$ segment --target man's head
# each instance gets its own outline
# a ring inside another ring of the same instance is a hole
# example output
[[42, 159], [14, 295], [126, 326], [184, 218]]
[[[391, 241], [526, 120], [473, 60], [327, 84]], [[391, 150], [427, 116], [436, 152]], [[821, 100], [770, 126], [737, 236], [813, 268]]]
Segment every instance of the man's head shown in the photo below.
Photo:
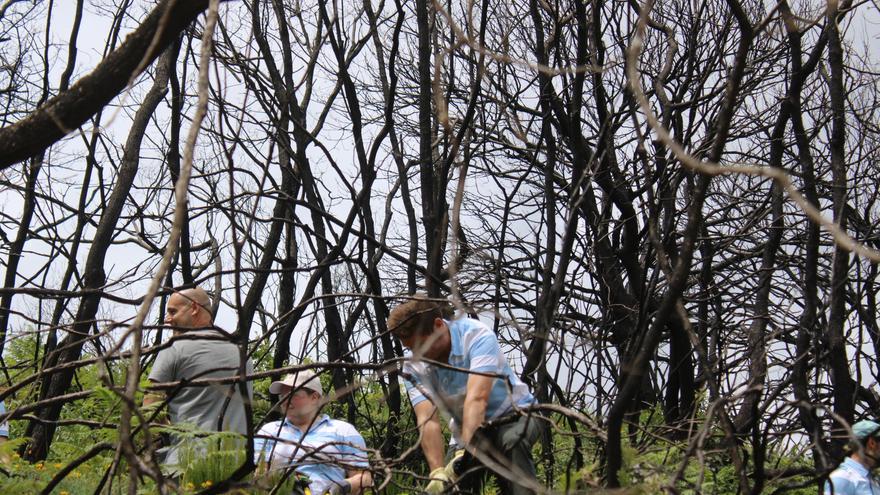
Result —
[[282, 408], [290, 421], [297, 425], [309, 422], [316, 415], [320, 408], [323, 396], [321, 383], [313, 370], [302, 370], [296, 373], [286, 375], [282, 380], [272, 382], [269, 388], [270, 393], [278, 395], [281, 399]]
[[856, 423], [852, 426], [852, 431], [854, 439], [851, 443], [852, 456], [858, 460], [864, 465], [870, 469], [880, 465], [880, 425], [876, 422], [868, 420], [863, 420]]
[[166, 307], [165, 324], [181, 330], [203, 328], [213, 326], [213, 317], [210, 309], [211, 301], [207, 293], [199, 287], [174, 292], [169, 299]]
[[431, 299], [421, 294], [417, 294], [410, 299], [398, 305], [390, 312], [387, 322], [388, 327], [391, 332], [403, 345], [417, 354], [421, 354], [431, 359], [435, 359], [442, 354], [448, 344], [447, 339], [442, 338], [441, 332], [446, 329], [445, 320], [451, 319], [455, 311], [448, 301], [439, 299]]

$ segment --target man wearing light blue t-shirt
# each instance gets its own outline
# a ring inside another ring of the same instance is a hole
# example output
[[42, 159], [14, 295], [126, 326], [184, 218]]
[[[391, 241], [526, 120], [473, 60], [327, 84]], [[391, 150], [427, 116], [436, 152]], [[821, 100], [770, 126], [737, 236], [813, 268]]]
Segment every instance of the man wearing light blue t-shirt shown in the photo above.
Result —
[[851, 455], [845, 459], [830, 475], [825, 485], [824, 495], [880, 495], [880, 485], [870, 472], [880, 464], [880, 424], [873, 421], [864, 420], [856, 423], [852, 426], [853, 441], [851, 443]]
[[[453, 319], [453, 307], [446, 301], [418, 295], [392, 309], [388, 319], [388, 328], [409, 352], [410, 359], [403, 366], [404, 382], [418, 422], [421, 446], [430, 470], [429, 482], [425, 489], [428, 494], [443, 493], [455, 485], [460, 493], [479, 493], [487, 467], [495, 472], [501, 493], [518, 495], [534, 493], [535, 471], [531, 450], [546, 425], [542, 416], [522, 411], [537, 403], [527, 386], [513, 372], [500, 348], [496, 335], [485, 325], [478, 320], [465, 317]], [[437, 411], [449, 417], [454, 452], [444, 465], [444, 442]]]

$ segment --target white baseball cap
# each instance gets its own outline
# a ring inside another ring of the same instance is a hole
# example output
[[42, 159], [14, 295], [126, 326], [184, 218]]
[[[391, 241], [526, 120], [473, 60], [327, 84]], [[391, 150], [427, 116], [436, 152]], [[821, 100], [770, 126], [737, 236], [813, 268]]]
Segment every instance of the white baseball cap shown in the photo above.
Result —
[[316, 392], [319, 396], [323, 396], [321, 383], [314, 371], [310, 369], [297, 371], [299, 372], [286, 375], [282, 380], [272, 382], [269, 388], [269, 392], [273, 394], [277, 394], [281, 393], [283, 387], [290, 387], [295, 391], [299, 389], [307, 389]]

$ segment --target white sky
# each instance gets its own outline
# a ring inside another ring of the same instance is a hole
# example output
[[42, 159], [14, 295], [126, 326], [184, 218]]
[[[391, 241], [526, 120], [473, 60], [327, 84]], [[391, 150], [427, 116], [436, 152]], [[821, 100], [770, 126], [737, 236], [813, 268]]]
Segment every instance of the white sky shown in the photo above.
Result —
[[[97, 14], [91, 3], [86, 6], [85, 21], [78, 42], [79, 50], [74, 80], [90, 71], [100, 60], [105, 42], [106, 34], [110, 28], [108, 18]], [[871, 46], [876, 46], [880, 35], [880, 12], [875, 8], [863, 8], [859, 10], [860, 15], [851, 16], [851, 23], [848, 28], [847, 37], [855, 43], [865, 43]], [[53, 20], [53, 42], [58, 50], [66, 51], [67, 36], [73, 19], [74, 1], [57, 1], [55, 5], [56, 10]], [[140, 249], [133, 249], [125, 246], [113, 249], [108, 257], [107, 264], [109, 273], [111, 268], [123, 270], [130, 266], [132, 253], [141, 253]], [[346, 135], [336, 142], [333, 151], [334, 158], [341, 163], [354, 163], [353, 152]], [[127, 131], [128, 119], [124, 114], [119, 114], [107, 128], [106, 132], [120, 136], [120, 143]], [[236, 316], [228, 306], [223, 305], [218, 316], [218, 324], [228, 329], [235, 328]], [[101, 310], [117, 318], [124, 318], [133, 315], [133, 308], [125, 307], [115, 311], [112, 304], [104, 304]], [[125, 289], [123, 296], [137, 297], [143, 293], [144, 285], [134, 285]], [[381, 197], [373, 202], [376, 219], [380, 219], [384, 202]], [[56, 81], [64, 67], [61, 62], [53, 66], [53, 73], [49, 80]], [[2, 208], [8, 212], [16, 207], [8, 198]], [[136, 8], [147, 9], [153, 2], [136, 2]], [[308, 317], [303, 322], [300, 331], [304, 331], [309, 325]], [[484, 315], [482, 319], [491, 325], [489, 315]], [[61, 61], [66, 60], [66, 55], [62, 54], [57, 59]], [[871, 58], [872, 65], [877, 66], [878, 59]], [[224, 12], [229, 12], [228, 6], [221, 6]], [[83, 250], [81, 255], [82, 259], [88, 250]], [[77, 195], [77, 191], [73, 188], [70, 193]], [[347, 204], [340, 207], [347, 209]], [[295, 353], [297, 347], [292, 345]]]

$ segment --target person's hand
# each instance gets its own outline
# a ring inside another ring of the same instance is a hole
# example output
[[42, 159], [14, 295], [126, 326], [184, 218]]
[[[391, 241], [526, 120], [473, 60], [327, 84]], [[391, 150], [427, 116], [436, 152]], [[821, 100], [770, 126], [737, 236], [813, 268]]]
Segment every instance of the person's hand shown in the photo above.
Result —
[[451, 481], [453, 481], [459, 477], [466, 469], [467, 460], [469, 457], [465, 449], [457, 449], [452, 458], [446, 467], [446, 471]]
[[349, 481], [345, 480], [341, 482], [336, 483], [325, 489], [322, 495], [348, 495], [351, 491], [352, 486]]
[[447, 485], [454, 483], [457, 479], [460, 473], [464, 471], [464, 463], [466, 451], [463, 449], [457, 449], [452, 458], [446, 466], [438, 468], [432, 471], [430, 475], [431, 480], [427, 486], [425, 491], [430, 494], [441, 494], [447, 487]]
[[440, 467], [432, 471], [429, 476], [431, 480], [425, 488], [425, 493], [432, 495], [437, 495], [441, 494], [445, 491], [447, 484], [451, 484], [453, 480], [447, 471], [447, 467]]

